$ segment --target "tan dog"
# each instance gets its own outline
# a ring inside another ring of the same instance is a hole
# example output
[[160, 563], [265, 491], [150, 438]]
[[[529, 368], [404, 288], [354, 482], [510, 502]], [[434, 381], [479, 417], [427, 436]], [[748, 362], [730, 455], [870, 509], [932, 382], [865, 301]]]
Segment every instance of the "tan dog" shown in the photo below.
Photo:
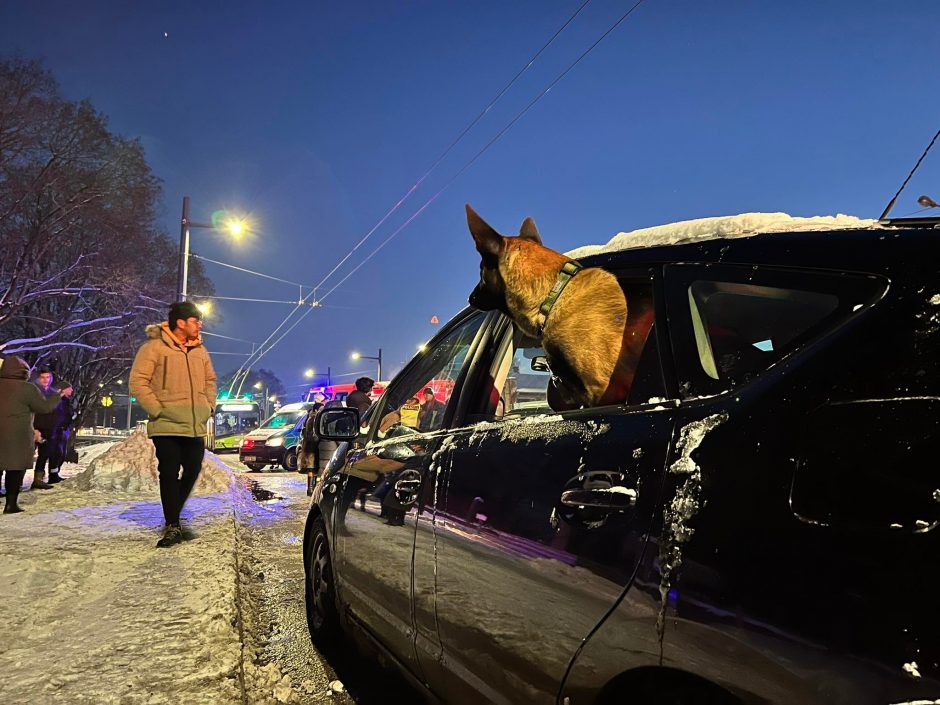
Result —
[[[497, 233], [467, 204], [468, 225], [481, 257], [481, 279], [469, 298], [470, 305], [482, 310], [499, 310], [508, 315], [525, 335], [538, 341], [546, 352], [553, 377], [549, 392], [549, 404], [557, 410], [621, 403], [627, 400], [638, 358], [649, 330], [650, 316], [645, 315], [646, 329], [628, 330], [628, 306], [624, 292], [615, 276], [599, 268], [582, 269], [570, 277], [558, 275], [571, 259], [542, 245], [538, 230], [532, 218], [525, 218], [518, 237], [506, 237]], [[543, 305], [560, 278], [568, 280], [545, 317]]]

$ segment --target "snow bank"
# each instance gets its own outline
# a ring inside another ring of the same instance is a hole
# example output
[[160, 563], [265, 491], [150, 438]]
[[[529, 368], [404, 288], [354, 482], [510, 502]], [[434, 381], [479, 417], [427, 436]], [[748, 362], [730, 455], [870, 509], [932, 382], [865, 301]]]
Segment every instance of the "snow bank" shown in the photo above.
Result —
[[[74, 477], [74, 486], [82, 490], [103, 490], [159, 494], [159, 484], [154, 446], [143, 429], [138, 429], [124, 441], [113, 445], [103, 453], [92, 460], [87, 469]], [[197, 494], [213, 494], [228, 491], [234, 478], [231, 470], [212, 453], [207, 452], [204, 456], [201, 472], [194, 491]]]
[[707, 240], [748, 237], [764, 233], [800, 232], [857, 228], [874, 228], [878, 221], [839, 214], [835, 216], [796, 217], [783, 213], [749, 213], [732, 216], [710, 217], [618, 233], [605, 245], [587, 245], [572, 250], [564, 254], [573, 258], [632, 249], [694, 243]]

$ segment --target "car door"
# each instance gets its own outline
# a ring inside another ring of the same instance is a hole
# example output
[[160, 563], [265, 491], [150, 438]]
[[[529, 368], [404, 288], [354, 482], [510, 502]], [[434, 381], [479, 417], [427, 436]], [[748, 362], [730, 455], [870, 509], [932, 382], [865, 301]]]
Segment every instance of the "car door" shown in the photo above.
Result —
[[[624, 593], [645, 550], [650, 524], [657, 508], [674, 422], [674, 406], [663, 401], [665, 386], [659, 355], [662, 340], [652, 324], [628, 405], [554, 413], [547, 407], [546, 389], [550, 376], [542, 353], [507, 324], [487, 366], [464, 384], [459, 412], [470, 422], [489, 404], [495, 406], [489, 420], [455, 429], [439, 455], [443, 476], [433, 523], [434, 574], [415, 573], [418, 591], [433, 581], [434, 611], [442, 646], [436, 658], [420, 650], [424, 672], [436, 693], [446, 702], [553, 703], [568, 667], [580, 644]], [[655, 659], [656, 639], [636, 640], [637, 662]], [[655, 611], [645, 607], [635, 617], [646, 624], [656, 620]], [[652, 291], [648, 275], [632, 285]]]
[[[412, 400], [434, 381], [448, 380], [450, 384], [435, 384], [435, 388], [453, 390], [487, 315], [473, 311], [458, 318], [393, 381], [369, 418], [370, 424], [363, 447], [348, 451], [335, 486], [338, 494], [333, 534], [338, 597], [351, 618], [380, 642], [413, 673], [421, 676], [414, 651], [415, 629], [412, 582], [417, 501], [428, 474], [434, 452], [441, 440], [439, 431], [447, 411], [436, 428], [420, 431], [409, 412]], [[440, 391], [438, 401], [448, 405], [451, 396]]]

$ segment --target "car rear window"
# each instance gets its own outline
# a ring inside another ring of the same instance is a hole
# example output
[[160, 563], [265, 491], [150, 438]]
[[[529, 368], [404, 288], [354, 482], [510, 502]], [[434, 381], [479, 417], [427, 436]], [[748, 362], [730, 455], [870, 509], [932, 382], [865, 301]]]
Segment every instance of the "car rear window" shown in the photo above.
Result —
[[747, 284], [698, 280], [687, 288], [697, 348], [703, 369], [710, 378], [744, 381], [747, 377], [765, 369], [792, 349], [794, 341], [832, 314], [838, 308], [839, 299], [835, 294]]

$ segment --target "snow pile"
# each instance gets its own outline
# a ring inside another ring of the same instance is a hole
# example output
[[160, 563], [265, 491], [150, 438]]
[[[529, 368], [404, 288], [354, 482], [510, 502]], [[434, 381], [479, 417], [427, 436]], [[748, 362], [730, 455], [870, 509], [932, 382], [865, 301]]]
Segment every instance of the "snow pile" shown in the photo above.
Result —
[[[103, 490], [159, 494], [159, 483], [154, 446], [143, 429], [138, 429], [124, 441], [114, 444], [90, 463], [87, 469], [74, 477], [74, 486], [82, 490]], [[213, 494], [228, 491], [233, 479], [232, 471], [212, 453], [205, 453], [202, 468], [194, 492], [198, 494]]]
[[748, 213], [739, 215], [703, 218], [618, 233], [605, 245], [589, 245], [580, 247], [565, 253], [568, 257], [576, 258], [631, 249], [686, 244], [708, 240], [749, 237], [757, 234], [867, 228], [875, 227], [878, 221], [839, 214], [835, 216], [796, 217], [783, 213]]

